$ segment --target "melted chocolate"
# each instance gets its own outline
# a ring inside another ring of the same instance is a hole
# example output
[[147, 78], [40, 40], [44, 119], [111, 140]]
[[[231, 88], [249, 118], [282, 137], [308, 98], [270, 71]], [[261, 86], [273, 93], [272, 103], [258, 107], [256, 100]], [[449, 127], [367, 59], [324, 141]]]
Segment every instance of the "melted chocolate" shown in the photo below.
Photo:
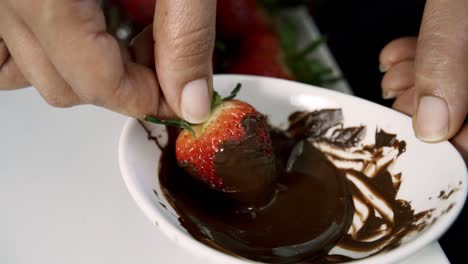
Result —
[[261, 206], [266, 204], [270, 201], [273, 194], [277, 175], [275, 160], [275, 156], [271, 147], [271, 141], [269, 135], [259, 135], [258, 131], [268, 131], [264, 116], [249, 116], [244, 119], [241, 124], [244, 128], [245, 134], [243, 141], [231, 141], [223, 142], [220, 151], [216, 153], [214, 160], [216, 173], [222, 178], [224, 186], [224, 191], [228, 193], [238, 201], [248, 206]]
[[325, 110], [310, 112], [304, 112], [306, 111], [292, 113], [288, 118], [289, 122], [289, 127], [287, 130], [292, 138], [301, 139], [312, 137], [317, 138], [324, 136], [329, 129], [333, 127], [341, 124], [343, 120], [343, 116], [342, 111], [336, 111], [336, 109], [323, 109]]
[[[275, 163], [270, 159], [258, 156], [255, 151], [259, 148], [256, 136], [246, 144], [225, 143], [222, 155], [216, 157], [216, 167], [228, 176], [222, 179], [235, 189], [247, 189], [249, 193], [224, 193], [210, 188], [191, 177], [176, 164], [174, 144], [178, 131], [170, 129], [168, 145], [164, 147], [160, 162], [160, 183], [164, 194], [178, 214], [180, 223], [197, 240], [225, 253], [248, 259], [270, 263], [333, 263], [353, 260], [349, 257], [336, 254], [328, 254], [333, 247], [357, 251], [371, 251], [375, 254], [398, 246], [404, 236], [411, 232], [421, 230], [427, 226], [431, 216], [431, 210], [415, 214], [409, 202], [396, 199], [401, 180], [401, 174], [392, 175], [386, 168], [390, 163], [405, 151], [406, 143], [397, 140], [396, 136], [380, 130], [376, 131], [375, 145], [357, 147], [366, 132], [365, 127], [342, 128], [343, 115], [340, 109], [328, 109], [323, 111], [293, 113], [289, 118], [290, 126], [285, 132], [271, 127], [271, 138], [274, 149]], [[251, 157], [245, 163], [245, 153]], [[253, 203], [257, 199], [262, 201]]]
[[[324, 155], [309, 143], [305, 141], [302, 145], [302, 153], [295, 161], [290, 171], [283, 170], [276, 183], [274, 196], [268, 205], [262, 208], [247, 209], [238, 205], [237, 201], [229, 195], [208, 188], [185, 173], [177, 164], [174, 153], [174, 146], [170, 145], [165, 148], [161, 161], [160, 179], [164, 194], [170, 199], [180, 216], [181, 223], [193, 237], [207, 244], [245, 258], [271, 263], [292, 263], [306, 260], [318, 255], [326, 254], [346, 233], [351, 223], [354, 210], [350, 194], [343, 176]], [[292, 140], [285, 136], [272, 133], [273, 145], [280, 146], [274, 150], [281, 165], [286, 163], [293, 146]]]

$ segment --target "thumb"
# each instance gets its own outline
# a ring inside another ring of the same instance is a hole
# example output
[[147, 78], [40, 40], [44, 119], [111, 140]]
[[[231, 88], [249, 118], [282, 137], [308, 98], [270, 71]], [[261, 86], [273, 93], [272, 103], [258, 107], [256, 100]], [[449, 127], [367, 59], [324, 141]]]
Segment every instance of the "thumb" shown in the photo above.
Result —
[[191, 123], [202, 123], [208, 118], [210, 111], [212, 84], [212, 70], [211, 59], [214, 46], [215, 32], [216, 0], [158, 0], [156, 6], [154, 26], [153, 32], [155, 41], [155, 61], [157, 74], [163, 93], [168, 104], [176, 114]]
[[462, 127], [468, 111], [468, 24], [466, 18], [468, 11], [468, 0], [453, 0], [447, 1], [427, 0], [423, 18], [416, 57], [415, 72], [415, 112], [413, 123], [417, 137], [424, 141], [435, 142], [452, 138]]

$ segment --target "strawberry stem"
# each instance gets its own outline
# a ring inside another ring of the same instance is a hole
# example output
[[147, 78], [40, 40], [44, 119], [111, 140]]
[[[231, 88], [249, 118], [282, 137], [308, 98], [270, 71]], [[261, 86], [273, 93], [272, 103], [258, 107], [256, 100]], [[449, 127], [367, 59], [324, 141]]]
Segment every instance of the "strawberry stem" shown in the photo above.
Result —
[[218, 92], [214, 91], [213, 92], [212, 104], [211, 109], [213, 109], [220, 105], [223, 101], [222, 97], [220, 96]]
[[169, 126], [174, 126], [182, 128], [187, 130], [188, 131], [195, 137], [195, 133], [191, 126], [191, 124], [186, 121], [181, 119], [167, 120], [162, 120], [152, 116], [146, 116], [145, 115], [144, 120], [152, 123], [164, 125]]
[[[164, 120], [159, 119], [153, 116], [145, 116], [144, 119], [145, 121], [157, 124], [169, 126], [173, 126], [185, 129], [191, 133], [194, 137], [196, 136], [194, 131], [192, 127], [193, 124], [190, 123], [182, 119]], [[215, 91], [213, 91], [212, 108], [213, 109], [221, 104], [222, 104], [222, 102], [234, 99], [235, 97], [238, 93], [240, 91], [241, 85], [239, 82], [233, 90], [232, 90], [230, 95], [224, 98], [223, 98]]]
[[224, 100], [222, 101], [226, 101], [234, 99], [237, 95], [240, 90], [242, 85], [239, 82], [233, 90], [232, 90], [230, 95], [222, 99]]
[[212, 106], [212, 110], [221, 104], [222, 104], [222, 102], [231, 100], [235, 98], [240, 90], [242, 85], [239, 83], [237, 83], [236, 87], [232, 90], [230, 95], [226, 97], [222, 98], [216, 91], [213, 91]]

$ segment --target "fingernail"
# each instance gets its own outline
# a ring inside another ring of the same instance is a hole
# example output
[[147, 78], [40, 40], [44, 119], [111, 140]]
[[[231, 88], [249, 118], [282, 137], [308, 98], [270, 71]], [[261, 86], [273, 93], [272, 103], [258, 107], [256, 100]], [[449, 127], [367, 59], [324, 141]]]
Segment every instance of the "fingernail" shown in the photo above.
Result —
[[395, 91], [390, 90], [386, 92], [383, 92], [382, 94], [382, 98], [386, 100], [391, 99], [393, 99], [397, 97], [397, 93], [393, 92]]
[[194, 81], [187, 83], [183, 89], [181, 97], [181, 107], [182, 117], [187, 121], [191, 123], [198, 124], [206, 121], [210, 113], [210, 100], [209, 96], [208, 83], [206, 79], [199, 79]]
[[384, 73], [390, 69], [390, 66], [381, 64], [379, 66], [379, 71], [383, 73]]
[[415, 121], [416, 136], [423, 141], [434, 142], [442, 140], [446, 138], [448, 132], [449, 120], [449, 112], [447, 103], [441, 98], [434, 96], [422, 96], [420, 100]]

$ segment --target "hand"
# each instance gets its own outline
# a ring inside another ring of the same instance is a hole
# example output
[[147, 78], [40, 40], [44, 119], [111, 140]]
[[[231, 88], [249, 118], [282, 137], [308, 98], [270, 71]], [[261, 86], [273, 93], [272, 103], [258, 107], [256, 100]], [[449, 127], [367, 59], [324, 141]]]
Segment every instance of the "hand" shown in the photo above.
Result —
[[203, 122], [209, 115], [212, 86], [212, 71], [211, 58], [214, 45], [216, 4], [216, 0], [158, 0], [155, 12], [154, 30], [150, 36], [154, 35], [154, 60], [156, 72], [145, 65], [133, 62], [125, 57], [116, 40], [106, 32], [106, 26], [104, 16], [96, 0], [50, 0], [46, 1], [26, 0], [0, 0], [0, 89], [10, 89], [33, 85], [50, 105], [61, 107], [67, 107], [79, 104], [95, 104], [123, 114], [140, 118], [146, 115], [155, 115], [162, 118], [175, 114], [193, 123]]
[[382, 81], [383, 97], [387, 99], [396, 98], [393, 107], [398, 110], [413, 116], [413, 124], [416, 135], [419, 139], [429, 142], [436, 142], [450, 139], [468, 161], [468, 126], [465, 122], [468, 110], [468, 24], [466, 18], [468, 11], [468, 2], [464, 0], [455, 0], [447, 1], [427, 0], [419, 38], [400, 38], [389, 43], [382, 51], [380, 55], [381, 70], [386, 71]]

